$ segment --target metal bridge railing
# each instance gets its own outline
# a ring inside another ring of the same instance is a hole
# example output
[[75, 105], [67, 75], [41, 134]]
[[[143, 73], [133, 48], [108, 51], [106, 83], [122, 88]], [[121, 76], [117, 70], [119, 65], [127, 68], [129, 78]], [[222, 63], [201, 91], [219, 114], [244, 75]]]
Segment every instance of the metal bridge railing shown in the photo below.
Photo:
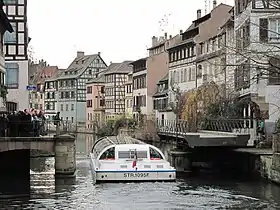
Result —
[[205, 130], [215, 131], [226, 132], [237, 132], [240, 130], [245, 129], [249, 130], [255, 128], [256, 128], [257, 122], [256, 120], [250, 119], [207, 119], [203, 121], [200, 126], [200, 129]]
[[176, 120], [157, 120], [157, 131], [160, 132], [174, 134], [183, 134], [188, 132], [188, 122], [186, 121], [180, 120], [176, 122]]
[[[255, 130], [257, 126], [257, 122], [256, 120], [248, 119], [218, 119], [220, 120], [214, 119], [207, 119], [199, 123], [197, 129], [200, 130], [205, 130], [222, 132], [241, 133], [252, 133], [252, 130]], [[191, 124], [186, 121], [182, 120], [178, 120], [177, 124], [175, 120], [159, 120], [158, 118], [157, 123], [157, 131], [160, 132], [174, 134], [185, 134], [189, 132], [191, 132], [190, 129], [190, 125]]]

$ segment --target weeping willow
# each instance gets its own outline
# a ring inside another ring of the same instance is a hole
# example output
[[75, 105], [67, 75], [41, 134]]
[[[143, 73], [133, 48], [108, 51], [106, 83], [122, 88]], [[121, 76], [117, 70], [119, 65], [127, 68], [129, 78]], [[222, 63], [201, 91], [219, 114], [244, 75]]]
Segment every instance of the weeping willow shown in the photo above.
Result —
[[221, 97], [219, 89], [219, 86], [213, 82], [209, 82], [209, 83], [204, 84], [201, 86], [199, 88], [187, 91], [184, 95], [184, 106], [183, 104], [181, 115], [181, 119], [185, 120], [189, 122], [189, 130], [193, 130], [193, 128], [196, 124], [197, 120], [201, 119], [206, 117], [207, 113], [207, 110], [209, 110], [209, 107], [216, 103], [220, 101]]

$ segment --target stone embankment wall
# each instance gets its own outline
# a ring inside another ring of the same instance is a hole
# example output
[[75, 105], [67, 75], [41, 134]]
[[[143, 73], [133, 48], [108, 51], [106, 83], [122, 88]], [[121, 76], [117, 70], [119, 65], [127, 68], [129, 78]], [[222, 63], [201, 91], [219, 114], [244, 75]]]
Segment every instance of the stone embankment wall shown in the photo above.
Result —
[[276, 133], [273, 137], [273, 143], [272, 147], [273, 151], [273, 155], [271, 156], [260, 156], [260, 169], [261, 175], [262, 177], [278, 184], [280, 184], [280, 133]]

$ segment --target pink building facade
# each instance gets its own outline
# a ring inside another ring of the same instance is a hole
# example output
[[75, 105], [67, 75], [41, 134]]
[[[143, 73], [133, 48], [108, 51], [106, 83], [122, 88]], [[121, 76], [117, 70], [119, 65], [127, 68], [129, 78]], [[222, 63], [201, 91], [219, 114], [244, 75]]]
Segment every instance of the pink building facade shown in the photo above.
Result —
[[100, 78], [96, 78], [87, 82], [86, 89], [86, 114], [87, 118], [86, 122], [88, 130], [89, 129], [93, 129], [96, 124], [100, 126], [104, 123], [105, 117], [105, 93], [103, 80], [104, 78], [102, 75]]

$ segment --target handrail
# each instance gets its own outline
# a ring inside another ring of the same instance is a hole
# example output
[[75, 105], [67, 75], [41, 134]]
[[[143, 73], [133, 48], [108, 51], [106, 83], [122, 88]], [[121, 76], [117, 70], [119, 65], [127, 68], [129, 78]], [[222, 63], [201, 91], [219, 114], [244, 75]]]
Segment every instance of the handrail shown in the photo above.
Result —
[[102, 137], [100, 138], [96, 141], [92, 147], [91, 152], [92, 154], [93, 152], [93, 150], [97, 143], [103, 139], [107, 137]]

